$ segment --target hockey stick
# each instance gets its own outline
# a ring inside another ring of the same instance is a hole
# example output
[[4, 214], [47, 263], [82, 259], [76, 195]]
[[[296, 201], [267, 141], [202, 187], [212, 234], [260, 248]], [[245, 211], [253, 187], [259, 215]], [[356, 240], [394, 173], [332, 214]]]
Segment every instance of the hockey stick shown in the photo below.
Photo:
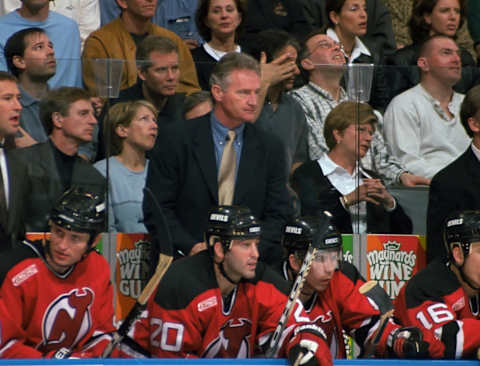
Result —
[[374, 355], [378, 344], [386, 328], [388, 321], [392, 318], [394, 311], [392, 302], [384, 290], [378, 286], [376, 281], [372, 280], [362, 285], [359, 289], [359, 292], [372, 299], [379, 307], [381, 314], [378, 324], [379, 322], [376, 333], [369, 339], [371, 339], [366, 345], [362, 357], [365, 358], [369, 358]]
[[317, 250], [311, 244], [306, 254], [301, 267], [297, 275], [292, 288], [289, 294], [288, 299], [279, 321], [272, 336], [267, 350], [265, 353], [265, 358], [273, 358], [279, 347], [280, 338], [286, 326], [288, 320], [294, 307], [295, 303], [299, 296], [309, 271]]
[[172, 241], [167, 221], [159, 204], [156, 198], [148, 187], [144, 187], [144, 192], [148, 194], [152, 200], [156, 209], [156, 213], [160, 217], [166, 232], [161, 236], [166, 238], [164, 246], [160, 246], [157, 239], [160, 235], [159, 233], [155, 233], [152, 238], [152, 244], [155, 243], [158, 249], [162, 249], [163, 253], [159, 252], [159, 257], [155, 272], [142, 291], [135, 304], [126, 317], [117, 331], [113, 333], [113, 339], [105, 349], [100, 358], [108, 358], [118, 344], [120, 344], [127, 334], [133, 324], [143, 311], [148, 300], [154, 292], [170, 265], [173, 259], [173, 250]]

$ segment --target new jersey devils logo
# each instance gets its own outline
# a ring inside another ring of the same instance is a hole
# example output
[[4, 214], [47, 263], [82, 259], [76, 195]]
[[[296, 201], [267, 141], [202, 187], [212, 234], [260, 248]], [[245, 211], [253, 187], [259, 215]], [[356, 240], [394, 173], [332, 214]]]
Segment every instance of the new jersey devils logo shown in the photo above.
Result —
[[90, 307], [93, 303], [94, 297], [93, 291], [89, 288], [73, 289], [69, 294], [63, 294], [51, 303], [46, 312], [42, 323], [43, 329], [43, 340], [40, 347], [43, 352], [46, 352], [63, 347], [72, 348], [81, 339], [87, 334], [91, 326], [91, 320]]
[[230, 319], [222, 326], [218, 337], [209, 344], [206, 351], [202, 357], [207, 358], [245, 358], [250, 357], [249, 346], [249, 339], [251, 335], [251, 324], [250, 320], [243, 318], [237, 319]]

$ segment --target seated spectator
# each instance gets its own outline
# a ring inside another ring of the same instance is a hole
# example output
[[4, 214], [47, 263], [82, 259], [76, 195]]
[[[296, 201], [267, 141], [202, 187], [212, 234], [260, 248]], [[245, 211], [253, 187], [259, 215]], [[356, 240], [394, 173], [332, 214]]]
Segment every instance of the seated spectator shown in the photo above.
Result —
[[14, 33], [7, 41], [5, 47], [5, 55], [8, 67], [12, 74], [16, 76], [19, 81], [18, 86], [21, 93], [21, 97], [22, 111], [20, 117], [20, 130], [15, 140], [17, 147], [26, 147], [34, 144], [38, 142], [45, 142], [48, 138], [43, 125], [40, 119], [39, 110], [39, 104], [41, 99], [46, 96], [49, 89], [47, 82], [55, 75], [56, 69], [56, 62], [53, 44], [44, 30], [40, 28], [27, 28]]
[[135, 54], [137, 46], [149, 35], [159, 35], [170, 39], [177, 45], [180, 62], [180, 81], [177, 91], [189, 93], [199, 89], [195, 68], [189, 49], [179, 36], [174, 33], [152, 23], [151, 20], [155, 12], [156, 2], [152, 2], [147, 6], [140, 6], [144, 0], [133, 0], [117, 2], [122, 9], [121, 16], [91, 34], [86, 41], [82, 56], [83, 80], [86, 87], [92, 94], [96, 94], [95, 78], [93, 68], [94, 59], [112, 58], [125, 60], [121, 82], [120, 89], [125, 89], [137, 83], [137, 71], [135, 61]]
[[[420, 72], [417, 66], [417, 61], [422, 43], [430, 37], [434, 35], [442, 35], [454, 38], [457, 37], [458, 31], [464, 22], [466, 14], [466, 0], [420, 0], [415, 2], [408, 25], [412, 42], [411, 44], [399, 50], [392, 56], [387, 59], [386, 63], [396, 67], [388, 69], [387, 79], [389, 79], [390, 93], [389, 99], [416, 85], [420, 82]], [[462, 73], [461, 77], [454, 86], [454, 90], [460, 93], [465, 93], [480, 81], [480, 75], [475, 69], [475, 62], [471, 54], [465, 48], [460, 48], [460, 58], [462, 66]], [[398, 2], [407, 4], [408, 2]]]
[[[170, 124], [160, 130], [156, 148], [152, 151], [146, 186], [151, 190], [164, 212], [171, 230], [174, 248], [185, 255], [194, 254], [206, 248], [203, 236], [206, 228], [209, 208], [218, 204], [247, 205], [263, 222], [264, 227], [260, 247], [260, 256], [270, 263], [274, 263], [281, 258], [280, 240], [282, 227], [291, 212], [287, 186], [286, 164], [282, 145], [276, 136], [265, 132], [252, 123], [256, 119], [260, 84], [260, 66], [253, 58], [241, 53], [229, 53], [218, 62], [213, 70], [211, 91], [214, 102], [213, 111], [209, 114], [193, 120]], [[159, 220], [152, 214], [157, 210], [152, 199], [143, 199], [145, 225], [155, 239], [159, 232]]]
[[474, 43], [474, 49], [476, 53], [477, 57], [477, 65], [480, 65], [480, 6], [480, 2], [476, 1], [470, 1], [468, 5], [468, 11], [467, 15], [468, 19], [468, 28], [471, 36]]
[[[286, 170], [288, 174], [308, 159], [308, 127], [303, 109], [294, 98], [285, 93], [293, 88], [295, 77], [300, 73], [297, 67], [295, 72], [269, 86], [266, 95], [265, 102], [259, 116], [256, 121], [256, 125], [268, 132], [275, 134], [282, 142], [286, 150]], [[258, 34], [257, 41], [250, 51], [255, 58], [260, 59], [262, 51], [266, 56], [266, 61], [270, 62], [286, 54], [289, 56], [284, 62], [292, 61], [296, 63], [298, 54], [300, 47], [297, 41], [290, 35], [286, 32], [281, 30], [266, 30]]]
[[323, 155], [317, 160], [307, 162], [294, 171], [292, 185], [299, 197], [301, 204], [302, 215], [319, 216], [325, 209], [333, 214], [333, 221], [341, 233], [385, 233], [408, 234], [412, 233], [412, 225], [411, 220], [373, 172], [362, 169], [357, 163], [369, 150], [375, 128], [378, 120], [372, 108], [367, 104], [352, 102], [343, 102], [332, 110], [325, 121], [324, 136], [329, 149], [328, 153]]
[[[64, 0], [60, 1], [50, 1], [49, 7], [51, 11], [57, 12], [74, 20], [77, 24], [79, 28], [82, 47], [86, 39], [90, 33], [96, 30], [100, 27], [100, 8], [99, 3], [114, 3], [114, 1], [86, 0]], [[3, 0], [3, 9], [0, 9], [0, 13], [5, 14], [15, 10], [21, 6], [22, 0]]]
[[470, 141], [459, 119], [460, 105], [465, 96], [454, 91], [453, 87], [461, 77], [461, 61], [458, 53], [459, 49], [454, 40], [447, 36], [437, 35], [428, 39], [421, 48], [418, 60], [418, 65], [421, 71], [420, 83], [394, 98], [389, 105], [384, 116], [384, 129], [386, 138], [395, 154], [411, 173], [430, 178], [464, 152]]
[[250, 46], [255, 44], [257, 35], [260, 31], [271, 29], [279, 29], [288, 32], [298, 40], [304, 39], [302, 38], [312, 30], [303, 11], [302, 6], [295, 0], [260, 0], [255, 1], [248, 1], [248, 10], [243, 21], [245, 29], [238, 42], [248, 51]]
[[[367, 14], [368, 21], [366, 35], [360, 38], [365, 38], [367, 43], [373, 43], [376, 49], [383, 49], [384, 55], [386, 56], [393, 53], [396, 49], [396, 45], [392, 25], [392, 18], [389, 10], [381, 0], [366, 0]], [[320, 29], [327, 25], [328, 18], [325, 8], [325, 0], [302, 0], [302, 5], [308, 21], [313, 29]]]
[[449, 165], [440, 171], [433, 177], [429, 193], [429, 198], [427, 220], [427, 261], [429, 262], [436, 257], [442, 257], [446, 256], [442, 233], [442, 228], [446, 218], [451, 213], [458, 210], [471, 210], [480, 208], [480, 193], [477, 186], [480, 180], [480, 86], [476, 86], [469, 91], [462, 103], [460, 113], [461, 122], [468, 135], [472, 138], [472, 143], [467, 148], [464, 153]]
[[202, 90], [210, 90], [209, 82], [211, 73], [216, 63], [228, 52], [241, 52], [241, 48], [238, 44], [238, 39], [246, 13], [246, 4], [240, 0], [200, 0], [199, 5], [195, 17], [198, 30], [205, 41], [202, 46], [192, 51], [192, 55], [196, 65], [198, 79]]
[[[145, 38], [138, 47], [136, 53], [138, 79], [137, 83], [130, 87], [121, 91], [119, 97], [111, 100], [109, 105], [113, 105], [119, 102], [145, 100], [151, 103], [157, 109], [156, 123], [161, 126], [178, 121], [183, 120], [183, 102], [185, 97], [184, 93], [180, 93], [176, 92], [180, 77], [180, 73], [178, 49], [175, 43], [168, 38], [160, 36], [152, 35]], [[97, 157], [100, 159], [106, 156], [105, 148], [104, 136], [99, 136], [100, 144]], [[103, 113], [99, 118], [102, 124], [105, 111]]]
[[211, 111], [213, 107], [213, 103], [211, 93], [208, 91], [202, 91], [197, 92], [193, 93], [185, 97], [184, 104], [184, 116], [185, 120], [189, 120], [203, 116]]
[[142, 208], [143, 194], [149, 162], [146, 158], [146, 152], [152, 149], [156, 141], [158, 127], [156, 121], [157, 110], [151, 103], [142, 100], [119, 103], [110, 108], [104, 127], [105, 140], [111, 141], [111, 150], [112, 156], [107, 160], [102, 160], [93, 165], [108, 179], [109, 185], [108, 190], [109, 198], [108, 231], [130, 233], [147, 232], [143, 222], [143, 215]]
[[[169, 30], [180, 36], [191, 50], [197, 47], [204, 41], [198, 32], [195, 22], [195, 15], [198, 5], [198, 0], [157, 0], [157, 5], [155, 13], [152, 19], [153, 23]], [[109, 23], [120, 15], [121, 10], [116, 1], [107, 0], [100, 2], [101, 25], [103, 26]]]
[[428, 264], [426, 268], [414, 275], [402, 288], [395, 302], [395, 318], [405, 326], [412, 326], [420, 328], [425, 336], [425, 340], [430, 343], [429, 352], [431, 357], [441, 359], [477, 359], [480, 340], [480, 334], [478, 330], [480, 323], [478, 298], [480, 290], [480, 266], [478, 262], [480, 250], [480, 211], [462, 211], [450, 214], [442, 226], [442, 230], [448, 261], [438, 259]]
[[336, 42], [340, 43], [341, 49], [347, 60], [347, 64], [372, 64], [376, 65], [374, 72], [370, 97], [369, 104], [375, 108], [383, 111], [386, 106], [387, 100], [386, 98], [387, 90], [384, 78], [384, 72], [383, 67], [384, 61], [382, 49], [377, 49], [374, 44], [366, 44], [358, 37], [365, 36], [367, 31], [368, 17], [366, 10], [366, 4], [365, 0], [326, 0], [326, 12], [329, 16], [328, 21], [328, 27], [326, 34]]
[[55, 76], [49, 80], [50, 87], [71, 86], [81, 87], [81, 55], [80, 50], [81, 46], [80, 37], [78, 26], [75, 21], [58, 13], [49, 10], [49, 0], [22, 0], [20, 8], [0, 17], [0, 70], [7, 70], [7, 64], [4, 56], [5, 42], [9, 39], [11, 35], [25, 28], [29, 28], [34, 27], [44, 29], [54, 46], [56, 56], [58, 61]]
[[105, 194], [105, 180], [99, 172], [77, 154], [80, 145], [91, 141], [94, 129], [97, 124], [88, 92], [79, 88], [63, 87], [58, 89], [51, 90], [40, 102], [40, 116], [49, 137], [48, 141], [13, 151], [15, 155], [27, 169], [25, 190], [22, 194], [26, 203], [26, 209], [25, 224], [27, 232], [48, 232], [48, 217], [53, 206], [62, 193], [73, 186], [81, 186], [102, 196]]
[[[323, 133], [325, 120], [327, 116], [334, 107], [348, 99], [345, 91], [340, 84], [344, 71], [345, 58], [342, 53], [339, 44], [321, 31], [314, 31], [306, 39], [301, 55], [300, 63], [310, 83], [293, 91], [291, 95], [297, 100], [304, 110], [309, 127], [308, 144], [309, 157], [312, 161], [320, 158], [328, 149]], [[361, 161], [362, 167], [372, 170], [382, 178], [387, 185], [400, 183], [406, 186], [411, 186], [430, 183], [425, 178], [412, 175], [405, 169], [395, 157], [391, 155], [382, 135], [376, 129], [371, 144], [371, 148]]]

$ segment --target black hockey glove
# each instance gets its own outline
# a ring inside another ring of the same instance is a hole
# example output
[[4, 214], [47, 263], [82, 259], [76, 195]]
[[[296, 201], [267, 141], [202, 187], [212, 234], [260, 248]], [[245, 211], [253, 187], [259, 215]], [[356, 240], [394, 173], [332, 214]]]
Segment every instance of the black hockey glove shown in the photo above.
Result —
[[288, 354], [288, 359], [291, 366], [317, 366], [320, 364], [315, 356], [319, 346], [318, 341], [322, 342], [326, 340], [326, 336], [322, 328], [313, 324], [307, 324], [295, 328], [293, 340], [300, 341], [291, 348]]
[[403, 328], [400, 328], [393, 331], [389, 334], [387, 341], [387, 345], [392, 356], [395, 356], [399, 358], [410, 358], [415, 359], [428, 358], [429, 356], [428, 347], [429, 349], [429, 343], [423, 340], [423, 334], [419, 328], [415, 327], [407, 327]]

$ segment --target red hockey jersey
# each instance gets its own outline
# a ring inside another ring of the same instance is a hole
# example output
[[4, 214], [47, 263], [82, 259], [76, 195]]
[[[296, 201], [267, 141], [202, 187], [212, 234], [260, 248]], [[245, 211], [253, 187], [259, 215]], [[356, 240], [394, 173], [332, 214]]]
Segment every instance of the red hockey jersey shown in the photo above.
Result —
[[1, 280], [0, 296], [8, 307], [8, 314], [22, 330], [24, 338], [11, 341], [2, 339], [3, 345], [0, 351], [1, 358], [16, 357], [49, 357], [57, 350], [63, 347], [72, 350], [75, 357], [98, 357], [111, 338], [107, 333], [114, 331], [113, 290], [110, 281], [110, 268], [104, 257], [93, 251], [64, 274], [59, 274], [49, 267], [44, 258], [43, 249], [40, 242], [31, 243], [24, 241], [21, 247], [5, 255], [0, 268]]
[[480, 345], [480, 333], [477, 328], [480, 327], [478, 295], [473, 298], [468, 298], [462, 286], [458, 280], [454, 272], [449, 269], [448, 264], [438, 261], [433, 261], [423, 270], [418, 273], [403, 287], [395, 301], [395, 315], [404, 326], [417, 326], [424, 332], [425, 338], [430, 344], [430, 354], [436, 358], [467, 358], [471, 356], [476, 357], [476, 352]]
[[[259, 346], [265, 345], [277, 325], [287, 300], [288, 284], [278, 273], [261, 263], [257, 267], [255, 279], [241, 282], [227, 299], [222, 298], [213, 270], [213, 263], [207, 252], [207, 250], [192, 257], [184, 258], [173, 263], [160, 283], [155, 296], [150, 299], [147, 306], [147, 317], [136, 323], [132, 336], [140, 345], [149, 350], [154, 357], [231, 358], [246, 358], [262, 355]], [[297, 325], [310, 322], [301, 305], [298, 301], [280, 341], [282, 346], [277, 354], [281, 357], [285, 357], [286, 351], [295, 344], [296, 337], [291, 341], [292, 332]], [[324, 353], [324, 365], [332, 362], [325, 342], [318, 337], [319, 347], [317, 354]]]
[[[346, 358], [345, 343], [343, 337], [343, 330], [352, 337], [361, 348], [370, 340], [378, 328], [381, 313], [375, 300], [364, 295], [358, 290], [366, 282], [355, 267], [349, 263], [344, 262], [339, 270], [335, 272], [328, 286], [324, 291], [316, 293], [304, 306], [307, 313], [312, 320], [324, 329], [327, 335], [331, 353], [334, 358]], [[376, 350], [377, 355], [383, 357], [387, 355], [386, 343], [388, 334], [400, 326], [390, 320], [387, 324]], [[286, 267], [283, 274], [286, 275]]]

